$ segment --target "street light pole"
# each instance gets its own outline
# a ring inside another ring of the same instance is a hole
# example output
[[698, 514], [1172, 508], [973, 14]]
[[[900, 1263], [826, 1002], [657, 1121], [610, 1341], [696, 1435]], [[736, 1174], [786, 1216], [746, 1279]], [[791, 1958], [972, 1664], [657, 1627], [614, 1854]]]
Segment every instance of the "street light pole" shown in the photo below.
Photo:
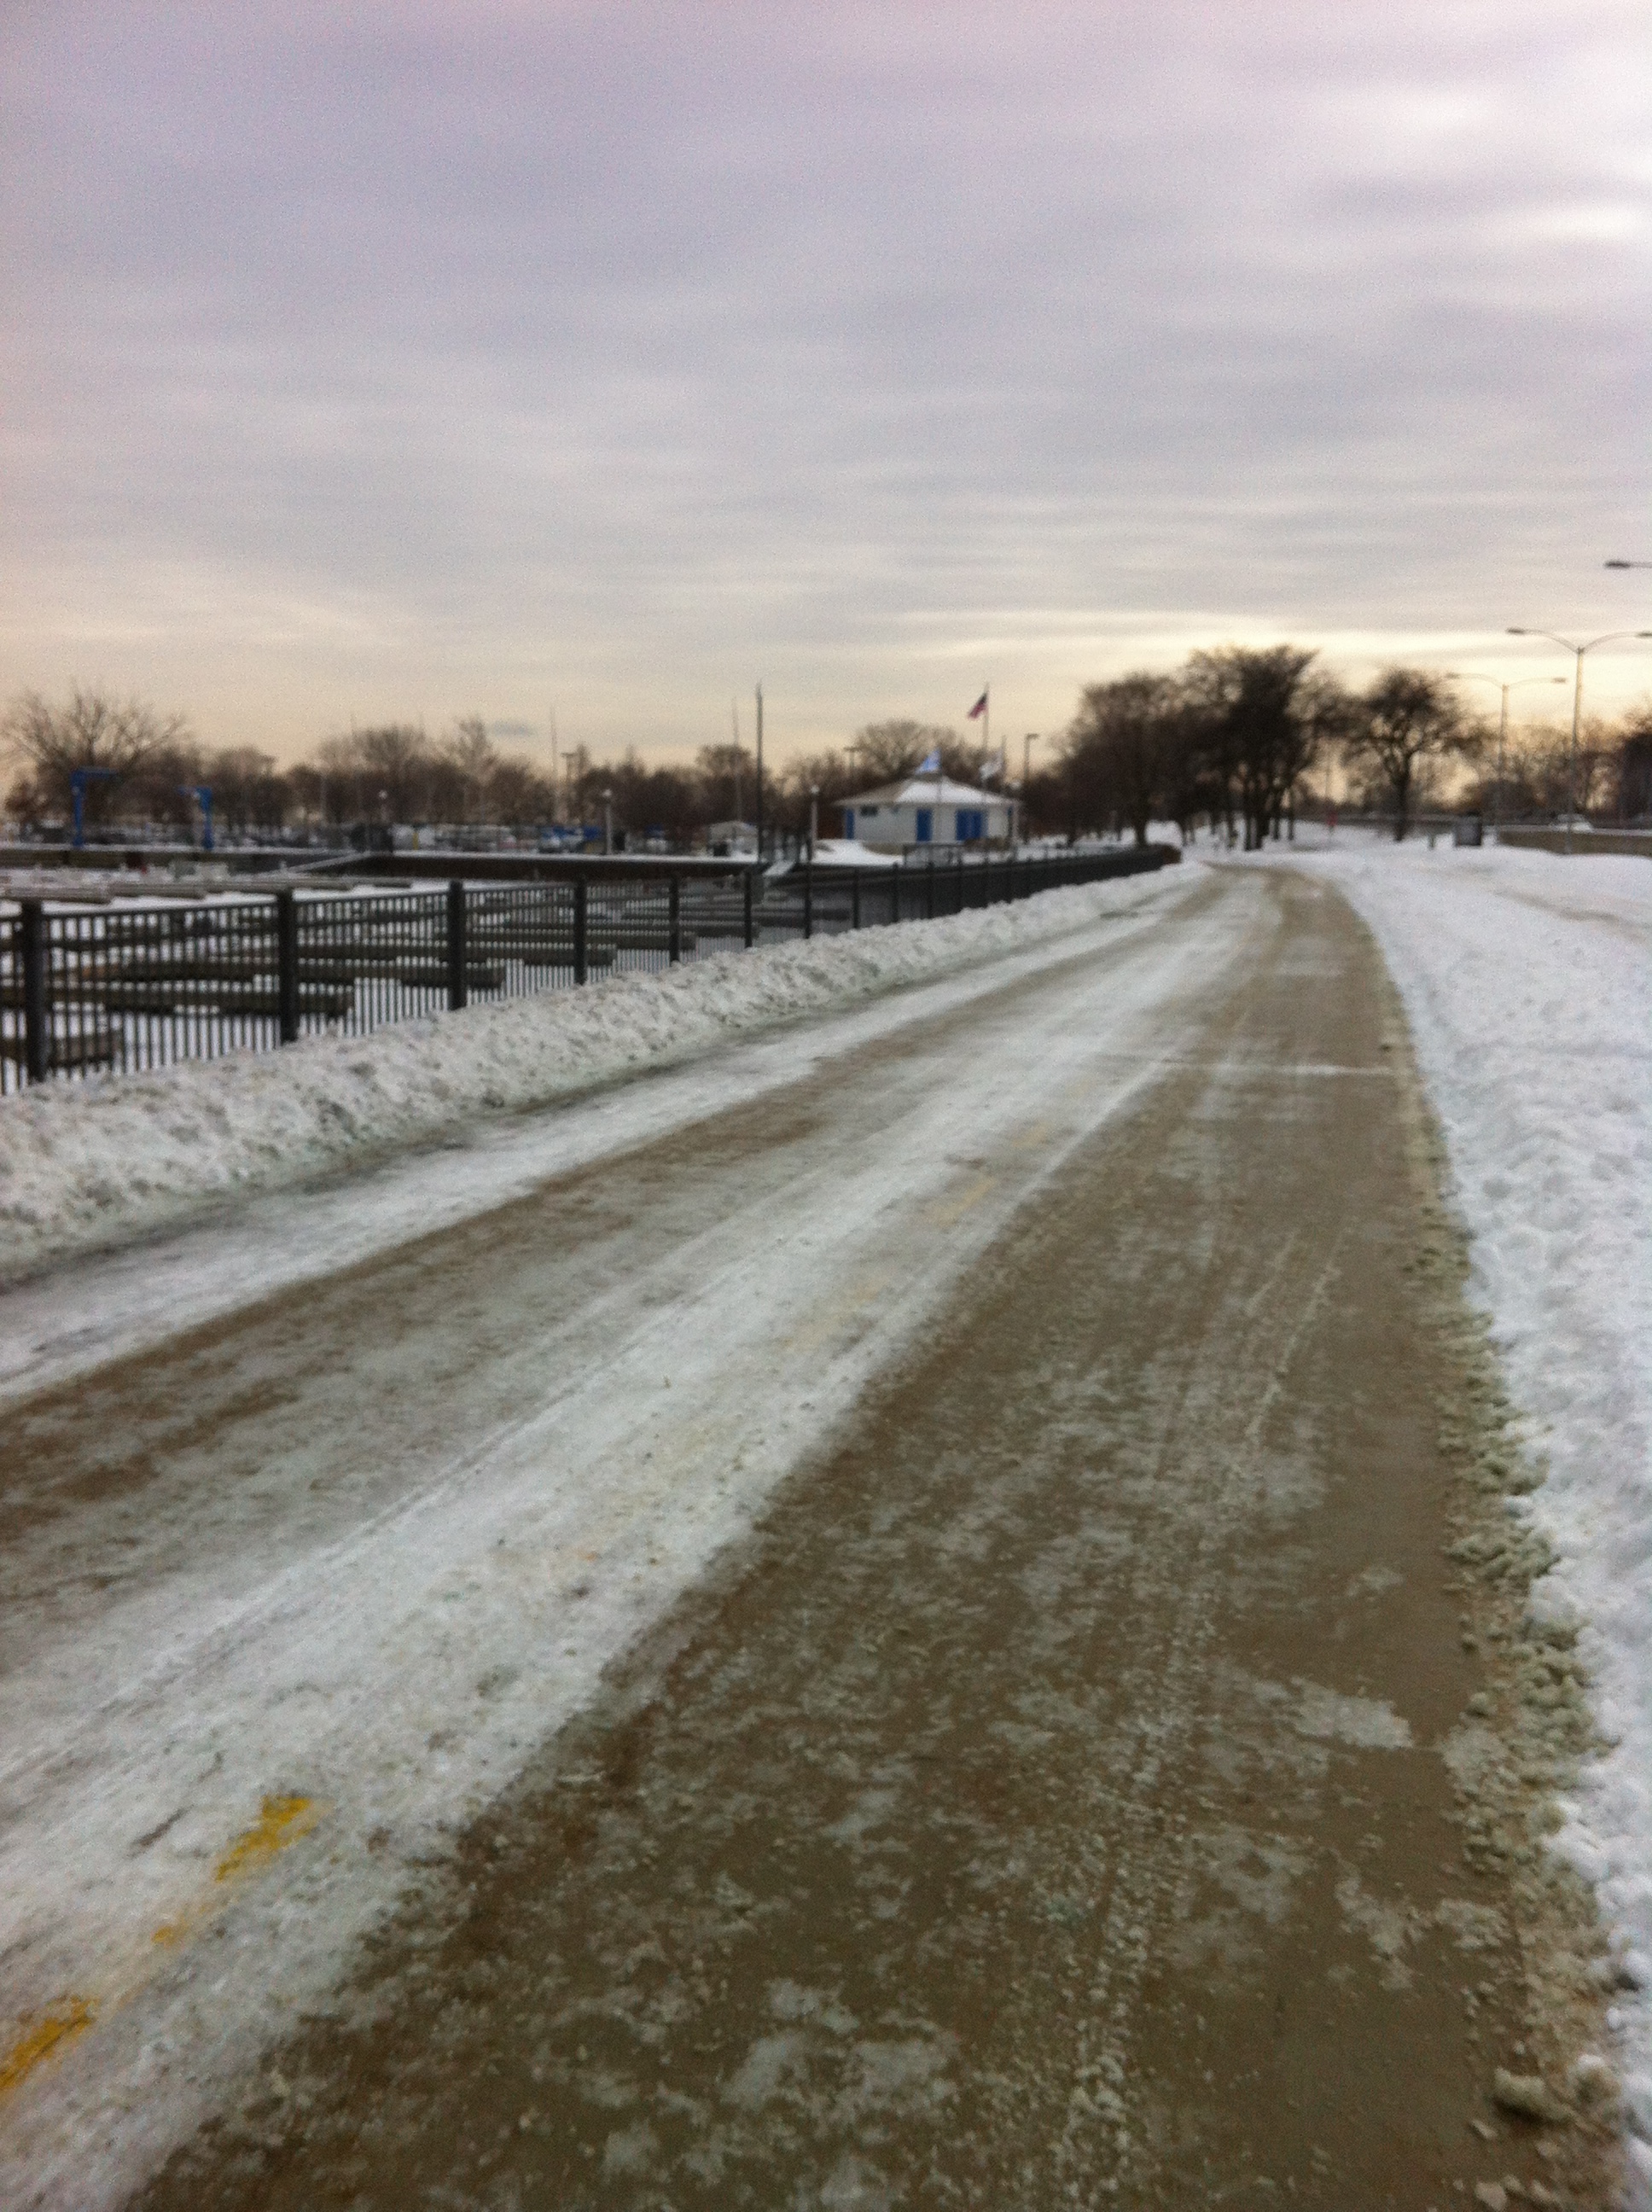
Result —
[[1040, 741], [1038, 733], [1026, 733], [1023, 738], [1023, 772], [1021, 804], [1023, 817], [1021, 827], [1023, 841], [1026, 834], [1026, 792], [1030, 773], [1030, 748], [1033, 743]]
[[1504, 682], [1485, 673], [1471, 672], [1446, 672], [1448, 680], [1482, 681], [1493, 685], [1500, 693], [1500, 712], [1492, 825], [1494, 832], [1500, 832], [1504, 781], [1504, 754], [1507, 732], [1509, 691], [1523, 684], [1538, 684], [1561, 685], [1566, 681], [1564, 678], [1531, 678]]
[[1564, 850], [1569, 855], [1572, 850], [1573, 821], [1576, 811], [1576, 769], [1581, 712], [1581, 688], [1584, 654], [1600, 645], [1625, 638], [1652, 639], [1652, 630], [1606, 634], [1580, 644], [1552, 633], [1509, 626], [1506, 635], [1541, 637], [1575, 654], [1574, 702], [1568, 771], [1568, 796]]
[[604, 787], [602, 794], [604, 811], [604, 849], [605, 856], [611, 856], [613, 849], [612, 838], [612, 788]]
[[762, 864], [764, 854], [763, 738], [764, 732], [762, 686], [760, 682], [756, 688], [756, 855], [759, 866]]

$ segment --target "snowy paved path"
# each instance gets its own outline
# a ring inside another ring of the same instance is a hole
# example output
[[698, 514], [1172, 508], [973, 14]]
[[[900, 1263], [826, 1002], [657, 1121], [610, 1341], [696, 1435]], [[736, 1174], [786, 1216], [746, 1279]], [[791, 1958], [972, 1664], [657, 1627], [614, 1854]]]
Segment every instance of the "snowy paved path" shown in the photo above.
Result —
[[[354, 1189], [263, 1209], [246, 1232], [205, 1233], [11, 1294], [12, 1435], [28, 1479], [8, 1488], [0, 1589], [0, 1893], [7, 2008], [25, 2052], [40, 2022], [97, 2022], [6, 2101], [13, 2191], [27, 2173], [49, 2203], [111, 2202], [299, 2001], [326, 1985], [343, 1946], [589, 1693], [603, 1667], [734, 1536], [1067, 1149], [1147, 1084], [1195, 1026], [1264, 903], [1205, 891], [1174, 929], [1131, 919], [748, 1051], [733, 1069], [694, 1068], [453, 1158], [473, 1218], [410, 1244], [422, 1206], [450, 1218], [441, 1155]], [[304, 1806], [220, 1874], [265, 1806]], [[316, 1281], [307, 1234], [332, 1210], [343, 1223], [320, 1233], [334, 1271]], [[196, 1329], [156, 1346], [157, 1319], [177, 1298]], [[247, 1308], [258, 1266], [298, 1287]], [[270, 1871], [269, 1861], [314, 1820], [315, 1845]], [[477, 1196], [503, 1184], [507, 1205], [477, 1212]], [[228, 1943], [240, 1960], [228, 1990], [218, 1963]]]
[[[1440, 1565], [1444, 1482], [1433, 1458], [1442, 1372], [1406, 1274], [1420, 1221], [1375, 956], [1335, 900], [1251, 872], [1218, 878], [1160, 915], [881, 1009], [793, 1083], [637, 1133], [495, 1207], [248, 1304], [231, 1261], [217, 1319], [100, 1366], [94, 1347], [145, 1333], [98, 1270], [74, 1278], [82, 1321], [28, 1332], [9, 1420], [26, 1451], [0, 1559], [0, 1880], [8, 1992], [29, 2068], [0, 2106], [0, 2195], [43, 2205], [117, 2204], [195, 2121], [221, 2112], [231, 2135], [157, 2188], [156, 2203], [368, 2202], [902, 2202], [923, 2172], [996, 2171], [995, 2202], [1043, 2205], [1127, 2180], [1136, 2201], [1181, 2203], [1213, 2180], [1381, 2173], [1392, 2202], [1475, 2174], [1491, 2059], [1521, 2055], [1521, 1960], [1496, 1874], [1464, 1872], [1447, 1749], [1483, 1665], [1461, 1649]], [[366, 1998], [340, 1968], [414, 1880], [426, 1893], [381, 1938], [400, 2033], [360, 2030]], [[258, 2056], [331, 1990], [342, 2026], [282, 2045], [297, 2093]], [[616, 1661], [621, 1680], [574, 1736], [552, 1743]], [[662, 1620], [662, 1632], [626, 1695], [623, 1653]], [[756, 1553], [738, 1543], [794, 1469]]]

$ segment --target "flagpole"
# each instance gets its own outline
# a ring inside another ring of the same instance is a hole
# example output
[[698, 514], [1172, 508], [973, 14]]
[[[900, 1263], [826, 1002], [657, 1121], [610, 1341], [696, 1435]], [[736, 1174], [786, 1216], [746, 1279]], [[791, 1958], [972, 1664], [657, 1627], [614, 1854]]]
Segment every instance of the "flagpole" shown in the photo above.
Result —
[[[987, 758], [990, 758], [990, 684], [983, 684], [983, 696], [987, 702], [983, 716], [983, 772]], [[983, 859], [987, 849], [986, 830], [987, 821], [987, 812], [983, 810], [982, 826]]]

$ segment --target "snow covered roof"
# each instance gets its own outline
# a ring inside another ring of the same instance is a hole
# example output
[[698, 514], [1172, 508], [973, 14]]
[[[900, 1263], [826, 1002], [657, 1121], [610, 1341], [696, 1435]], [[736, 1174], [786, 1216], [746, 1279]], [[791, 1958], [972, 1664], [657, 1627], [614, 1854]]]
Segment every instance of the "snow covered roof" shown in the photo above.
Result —
[[945, 805], [981, 806], [1004, 802], [1004, 793], [971, 787], [932, 775], [913, 775], [836, 802], [841, 805], [858, 809], [867, 806], [932, 805], [938, 802]]
[[823, 838], [817, 839], [815, 849], [815, 865], [831, 866], [860, 866], [871, 869], [898, 867], [901, 864], [899, 856], [877, 852], [854, 839]]

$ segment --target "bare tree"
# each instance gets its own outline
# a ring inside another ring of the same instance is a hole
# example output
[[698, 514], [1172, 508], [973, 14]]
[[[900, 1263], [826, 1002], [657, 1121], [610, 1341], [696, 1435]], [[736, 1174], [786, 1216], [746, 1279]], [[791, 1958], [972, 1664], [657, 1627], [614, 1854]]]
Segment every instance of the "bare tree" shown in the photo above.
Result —
[[361, 811], [365, 817], [382, 814], [386, 821], [404, 823], [428, 817], [427, 801], [431, 776], [432, 752], [424, 732], [410, 726], [392, 725], [353, 732], [349, 745], [357, 769], [361, 791]]
[[1464, 710], [1446, 678], [1430, 672], [1396, 666], [1382, 672], [1357, 702], [1345, 741], [1345, 752], [1354, 763], [1365, 762], [1381, 780], [1394, 811], [1396, 842], [1404, 839], [1409, 826], [1417, 786], [1430, 768], [1453, 756], [1464, 757], [1477, 751], [1484, 739], [1478, 726]]
[[443, 760], [455, 771], [460, 785], [462, 805], [473, 822], [480, 823], [489, 819], [489, 803], [491, 787], [501, 765], [501, 757], [489, 736], [484, 721], [479, 715], [459, 720], [442, 750]]
[[[167, 751], [191, 752], [194, 743], [185, 716], [164, 718], [137, 698], [122, 702], [106, 693], [75, 687], [66, 705], [55, 706], [37, 692], [25, 692], [14, 701], [0, 728], [7, 752], [23, 764], [25, 774], [11, 796], [14, 808], [31, 817], [66, 815], [71, 804], [71, 778], [77, 769], [107, 770], [117, 779], [134, 776]], [[108, 817], [118, 803], [106, 781], [90, 781], [85, 793], [86, 813], [94, 821]]]
[[1115, 817], [1130, 824], [1138, 847], [1146, 846], [1149, 823], [1163, 809], [1175, 777], [1175, 753], [1186, 740], [1189, 718], [1181, 687], [1175, 677], [1139, 671], [1106, 684], [1087, 686], [1064, 740], [1064, 754], [1083, 793], [1100, 818]]
[[974, 782], [977, 764], [974, 753], [952, 728], [926, 725], [909, 720], [892, 720], [865, 725], [855, 735], [857, 788], [868, 788], [906, 778], [931, 751], [939, 751], [944, 773], [960, 781]]
[[1191, 655], [1187, 667], [1187, 696], [1201, 726], [1203, 746], [1230, 824], [1235, 799], [1243, 818], [1246, 849], [1259, 848], [1281, 819], [1299, 781], [1309, 773], [1326, 741], [1341, 735], [1350, 719], [1346, 696], [1332, 678], [1309, 671], [1315, 652], [1285, 645], [1266, 649], [1229, 647]]
[[755, 805], [755, 757], [750, 749], [730, 742], [701, 746], [696, 756], [695, 772], [703, 795], [701, 802], [706, 821], [745, 820], [748, 810]]
[[292, 806], [294, 795], [287, 778], [277, 772], [273, 758], [250, 746], [223, 748], [203, 760], [196, 781], [206, 784], [212, 790], [215, 817], [228, 835], [235, 836], [250, 829], [273, 830], [282, 826]]
[[1620, 735], [1613, 755], [1614, 810], [1620, 823], [1652, 817], [1652, 706], [1643, 706], [1630, 717]]

